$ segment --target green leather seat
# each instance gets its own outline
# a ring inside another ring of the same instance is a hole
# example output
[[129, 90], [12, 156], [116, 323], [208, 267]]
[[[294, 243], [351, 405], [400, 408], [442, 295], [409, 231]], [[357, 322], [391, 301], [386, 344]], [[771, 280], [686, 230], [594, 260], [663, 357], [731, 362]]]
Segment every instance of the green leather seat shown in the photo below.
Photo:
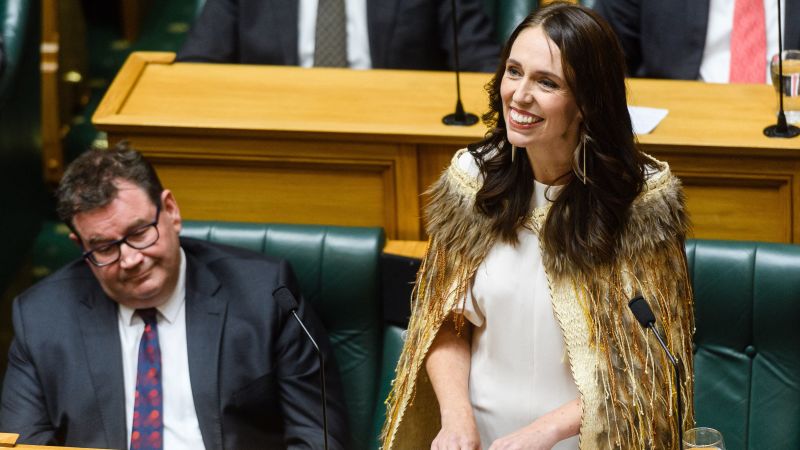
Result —
[[40, 0], [0, 0], [0, 34], [3, 44], [4, 67], [0, 75], [0, 236], [4, 237], [0, 246], [0, 345], [3, 350], [0, 354], [0, 369], [5, 369], [7, 357], [5, 351], [12, 338], [11, 313], [11, 299], [25, 287], [27, 279], [21, 275], [30, 255], [32, 246], [44, 216], [47, 203], [42, 177], [41, 160], [39, 65], [40, 15]]
[[16, 272], [34, 240], [44, 213], [43, 207], [46, 203], [42, 181], [40, 133], [39, 44], [40, 28], [39, 1], [17, 0], [0, 0], [0, 29], [4, 50], [4, 69], [0, 75], [0, 206], [2, 218], [0, 222], [0, 234], [6, 237], [0, 247], [0, 293], [4, 292], [11, 278]]
[[697, 425], [719, 429], [723, 434], [728, 450], [753, 449], [800, 450], [800, 245], [698, 240], [687, 242], [687, 255], [694, 292], [696, 317], [695, 352], [695, 403]]
[[485, 0], [487, 11], [494, 22], [497, 35], [498, 42], [504, 44], [508, 37], [522, 20], [532, 11], [538, 8], [539, 0]]

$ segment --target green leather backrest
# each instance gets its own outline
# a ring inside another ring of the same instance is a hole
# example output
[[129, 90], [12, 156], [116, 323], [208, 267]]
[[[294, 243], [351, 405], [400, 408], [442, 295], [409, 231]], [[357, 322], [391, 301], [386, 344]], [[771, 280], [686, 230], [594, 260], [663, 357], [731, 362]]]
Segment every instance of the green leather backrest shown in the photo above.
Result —
[[[40, 0], [0, 0], [0, 35], [3, 41], [5, 67], [0, 75], [0, 217], [0, 235], [9, 237], [0, 244], [0, 293], [4, 293], [19, 269], [37, 234], [47, 200], [42, 179], [41, 161], [39, 48], [40, 44]], [[0, 324], [5, 325], [5, 319], [0, 319]]]
[[378, 401], [376, 405], [374, 425], [375, 435], [378, 436], [382, 428], [386, 415], [386, 405], [384, 402], [388, 395], [391, 388], [391, 384], [395, 377], [395, 371], [403, 346], [405, 335], [405, 329], [401, 327], [393, 325], [388, 325], [384, 328], [383, 349], [383, 353], [380, 374], [380, 389], [378, 395]]
[[341, 375], [353, 436], [352, 449], [371, 449], [376, 447], [376, 436], [373, 432], [373, 416], [377, 400], [381, 351], [382, 324], [379, 259], [384, 243], [383, 229], [368, 228], [298, 225], [186, 221], [181, 235], [245, 248], [258, 252], [287, 259], [295, 272], [305, 299], [311, 303], [327, 329]]
[[498, 40], [502, 45], [520, 22], [532, 11], [538, 8], [539, 0], [485, 0], [485, 4], [489, 15], [494, 22]]
[[695, 352], [695, 403], [697, 425], [718, 428], [723, 434], [728, 450], [753, 449], [800, 450], [800, 245], [698, 240], [687, 242], [687, 255], [694, 292], [696, 317]]

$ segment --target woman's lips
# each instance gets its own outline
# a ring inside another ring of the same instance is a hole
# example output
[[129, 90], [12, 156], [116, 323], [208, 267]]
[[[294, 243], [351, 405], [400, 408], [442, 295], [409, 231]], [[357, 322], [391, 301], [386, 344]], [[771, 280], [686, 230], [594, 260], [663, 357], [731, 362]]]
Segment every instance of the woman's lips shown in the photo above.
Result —
[[530, 128], [542, 122], [544, 119], [538, 116], [514, 108], [510, 108], [509, 113], [509, 121], [514, 127], [519, 128]]

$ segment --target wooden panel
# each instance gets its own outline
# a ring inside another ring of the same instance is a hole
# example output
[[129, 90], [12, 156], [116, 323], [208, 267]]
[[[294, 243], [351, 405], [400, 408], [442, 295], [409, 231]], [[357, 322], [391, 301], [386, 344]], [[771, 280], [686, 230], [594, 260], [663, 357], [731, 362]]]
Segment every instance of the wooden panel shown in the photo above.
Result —
[[684, 184], [688, 209], [693, 225], [692, 237], [703, 238], [780, 242], [791, 242], [791, 178], [767, 178], [745, 177], [733, 174], [701, 175], [678, 173]]
[[416, 147], [408, 145], [387, 145], [340, 141], [272, 140], [267, 141], [251, 138], [223, 138], [187, 136], [158, 136], [119, 135], [110, 140], [113, 145], [120, 139], [128, 139], [154, 164], [165, 186], [175, 191], [184, 216], [188, 218], [245, 221], [269, 221], [347, 225], [383, 226], [389, 238], [416, 239], [420, 233], [418, 212]]
[[402, 256], [419, 259], [423, 257], [427, 248], [428, 241], [400, 240], [387, 240], [383, 252], [387, 254]]
[[420, 145], [419, 174], [419, 192], [424, 192], [440, 177], [442, 173], [449, 165], [454, 155], [460, 148], [463, 148], [471, 142], [466, 142], [462, 145]]
[[164, 185], [173, 189], [185, 219], [330, 224], [356, 226], [384, 225], [389, 235], [396, 236], [396, 223], [393, 219], [394, 204], [385, 202], [393, 190], [390, 166], [372, 167], [340, 165], [255, 163], [245, 164], [200, 164], [198, 160], [189, 162], [178, 160], [156, 160], [155, 164]]

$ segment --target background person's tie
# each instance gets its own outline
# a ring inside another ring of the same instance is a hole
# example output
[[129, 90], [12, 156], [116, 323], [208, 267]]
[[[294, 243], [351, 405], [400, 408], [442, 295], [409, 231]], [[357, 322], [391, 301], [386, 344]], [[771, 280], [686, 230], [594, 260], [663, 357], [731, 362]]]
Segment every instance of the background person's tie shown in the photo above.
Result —
[[734, 19], [730, 45], [731, 50], [730, 75], [729, 82], [734, 83], [765, 83], [767, 74], [765, 14], [763, 0], [736, 0], [734, 10]]
[[163, 415], [161, 369], [161, 356], [158, 336], [156, 316], [157, 312], [155, 308], [136, 310], [146, 325], [140, 342], [138, 360], [134, 412], [130, 446], [130, 450], [154, 450], [163, 448]]
[[348, 67], [347, 53], [346, 18], [344, 0], [319, 0], [315, 33], [314, 67]]

